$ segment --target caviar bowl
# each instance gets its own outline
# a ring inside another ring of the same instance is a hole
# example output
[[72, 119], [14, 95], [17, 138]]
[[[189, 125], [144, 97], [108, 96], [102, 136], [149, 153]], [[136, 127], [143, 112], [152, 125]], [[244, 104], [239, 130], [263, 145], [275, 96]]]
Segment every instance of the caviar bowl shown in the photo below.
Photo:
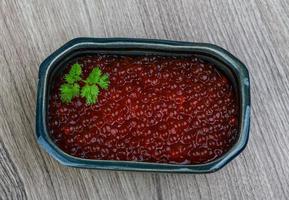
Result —
[[[247, 69], [240, 61], [227, 51], [217, 46], [211, 44], [199, 43], [182, 42], [162, 40], [140, 39], [118, 38], [77, 38], [70, 41], [46, 58], [40, 66], [39, 73], [36, 115], [36, 135], [38, 143], [54, 158], [62, 164], [66, 166], [97, 169], [122, 170], [145, 171], [191, 173], [204, 173], [213, 172], [223, 167], [239, 154], [246, 146], [249, 136], [250, 114], [250, 99], [249, 76]], [[96, 55], [101, 54], [123, 56], [164, 56], [183, 57], [194, 56], [194, 58], [203, 60], [212, 64], [228, 78], [232, 85], [236, 94], [239, 107], [238, 112], [238, 126], [237, 128], [238, 136], [236, 140], [229, 150], [219, 157], [208, 162], [202, 163], [166, 163], [150, 162], [130, 161], [110, 159], [90, 159], [83, 157], [74, 156], [66, 152], [56, 144], [50, 133], [48, 116], [49, 108], [49, 102], [51, 98], [51, 91], [56, 77], [63, 72], [66, 64], [77, 57], [88, 55]]]

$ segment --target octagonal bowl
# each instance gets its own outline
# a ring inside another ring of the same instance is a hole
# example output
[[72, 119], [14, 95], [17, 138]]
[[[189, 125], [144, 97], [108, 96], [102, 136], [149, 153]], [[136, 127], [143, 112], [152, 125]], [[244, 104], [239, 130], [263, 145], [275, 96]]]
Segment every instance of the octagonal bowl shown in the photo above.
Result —
[[[37, 140], [41, 147], [60, 163], [66, 166], [97, 169], [122, 170], [145, 171], [165, 172], [188, 173], [204, 173], [213, 172], [223, 167], [238, 155], [246, 146], [249, 136], [250, 114], [250, 98], [249, 75], [245, 65], [230, 53], [222, 48], [212, 44], [161, 40], [143, 39], [119, 38], [77, 38], [68, 42], [46, 58], [40, 66], [39, 73], [36, 116], [36, 134]], [[180, 55], [184, 56], [189, 55], [193, 55], [214, 64], [220, 70], [231, 80], [237, 95], [240, 107], [239, 114], [239, 136], [237, 141], [228, 152], [219, 158], [210, 162], [202, 164], [194, 164], [190, 165], [155, 163], [131, 161], [101, 160], [97, 160], [85, 159], [72, 156], [66, 153], [56, 146], [50, 137], [47, 122], [48, 101], [53, 78], [63, 67], [65, 63], [77, 56], [88, 53], [103, 53], [121, 55], [167, 55], [176, 56]]]

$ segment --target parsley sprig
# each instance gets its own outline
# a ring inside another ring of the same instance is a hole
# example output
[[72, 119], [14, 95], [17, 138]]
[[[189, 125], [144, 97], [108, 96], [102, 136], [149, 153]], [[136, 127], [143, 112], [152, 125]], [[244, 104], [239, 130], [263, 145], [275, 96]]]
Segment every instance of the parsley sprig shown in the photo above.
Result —
[[[103, 74], [100, 68], [98, 67], [93, 68], [93, 69], [85, 80], [84, 81], [81, 77], [82, 73], [82, 69], [80, 65], [81, 64], [77, 63], [73, 64], [69, 72], [69, 73], [64, 76], [65, 82], [60, 87], [60, 93], [61, 101], [65, 103], [70, 103], [74, 97], [79, 96], [79, 95], [82, 97], [86, 99], [86, 103], [89, 105], [93, 104], [97, 102], [97, 98], [101, 89], [108, 89], [109, 85], [109, 78], [108, 74]], [[80, 88], [79, 82], [83, 82], [85, 86], [81, 87]]]

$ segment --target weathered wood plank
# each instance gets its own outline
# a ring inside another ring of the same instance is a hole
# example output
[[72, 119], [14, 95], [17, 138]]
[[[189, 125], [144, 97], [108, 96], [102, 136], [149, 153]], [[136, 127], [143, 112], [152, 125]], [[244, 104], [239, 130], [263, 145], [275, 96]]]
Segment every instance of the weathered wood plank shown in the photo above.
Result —
[[24, 185], [21, 178], [19, 173], [18, 173], [16, 168], [3, 144], [1, 140], [0, 142], [0, 175], [1, 173], [0, 180], [0, 190], [1, 198], [6, 199], [27, 199], [27, 195], [25, 189], [24, 190]]
[[[289, 54], [289, 0], [216, 1], [174, 0], [125, 0], [121, 1], [105, 0], [62, 0], [40, 1], [26, 0], [0, 0], [0, 176], [0, 199], [145, 199], [287, 199], [289, 195]], [[242, 60], [248, 67], [251, 76], [252, 114], [251, 137], [246, 150], [234, 161], [217, 173], [204, 175], [161, 174], [147, 173], [100, 171], [66, 168], [60, 165], [39, 148], [34, 138], [35, 102], [38, 66], [45, 57], [67, 41], [77, 36], [112, 37], [135, 37], [169, 39], [215, 43], [227, 49]]]

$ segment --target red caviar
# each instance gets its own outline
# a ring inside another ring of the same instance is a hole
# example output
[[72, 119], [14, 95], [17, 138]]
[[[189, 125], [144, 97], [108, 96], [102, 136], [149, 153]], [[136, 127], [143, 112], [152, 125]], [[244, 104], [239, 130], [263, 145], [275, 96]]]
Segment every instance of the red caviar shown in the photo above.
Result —
[[101, 90], [96, 105], [86, 105], [83, 98], [77, 97], [69, 104], [62, 103], [59, 94], [59, 87], [64, 82], [62, 74], [57, 77], [51, 91], [48, 116], [49, 132], [52, 139], [61, 149], [71, 155], [82, 158], [106, 160], [128, 160], [152, 162], [191, 164], [204, 163], [211, 161], [221, 156], [229, 150], [238, 138], [238, 105], [235, 92], [230, 81], [211, 64], [194, 57], [136, 56], [95, 55], [79, 57], [66, 66], [66, 73], [75, 61], [82, 65], [83, 77], [87, 77], [93, 67], [99, 66], [104, 73], [108, 73], [110, 77], [110, 86], [108, 90]]

